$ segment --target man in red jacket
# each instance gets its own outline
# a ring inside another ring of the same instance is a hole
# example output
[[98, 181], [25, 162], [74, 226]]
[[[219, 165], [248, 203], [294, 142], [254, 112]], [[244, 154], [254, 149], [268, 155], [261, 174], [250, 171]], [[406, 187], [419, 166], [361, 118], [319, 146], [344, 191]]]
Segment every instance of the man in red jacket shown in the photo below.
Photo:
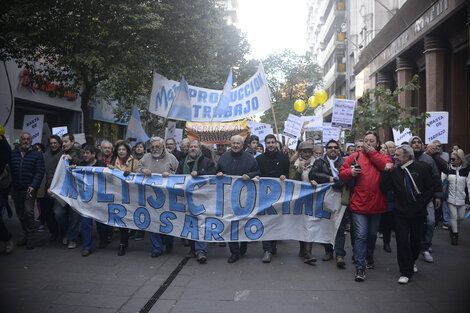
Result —
[[368, 269], [374, 269], [374, 261], [373, 256], [380, 220], [380, 214], [386, 211], [387, 205], [387, 195], [380, 190], [380, 182], [381, 172], [385, 167], [387, 163], [392, 163], [392, 159], [388, 155], [379, 153], [380, 143], [378, 135], [372, 131], [368, 131], [365, 135], [363, 149], [358, 153], [354, 153], [348, 157], [341, 167], [339, 173], [339, 177], [346, 183], [353, 179], [356, 181], [351, 192], [350, 203], [350, 207], [352, 214], [352, 225], [355, 238], [354, 247], [354, 256], [356, 263], [356, 271], [355, 280], [361, 282], [365, 280], [366, 259]]

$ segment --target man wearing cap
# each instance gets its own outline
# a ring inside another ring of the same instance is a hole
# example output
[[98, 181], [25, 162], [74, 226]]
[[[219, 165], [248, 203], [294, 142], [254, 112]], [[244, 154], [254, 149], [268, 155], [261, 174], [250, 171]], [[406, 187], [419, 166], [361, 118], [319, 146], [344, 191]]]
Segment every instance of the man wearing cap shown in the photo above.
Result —
[[[309, 179], [313, 180], [319, 184], [332, 183], [334, 189], [341, 190], [343, 186], [343, 182], [339, 177], [339, 169], [345, 160], [340, 154], [340, 148], [338, 142], [332, 139], [326, 144], [326, 155], [321, 158], [316, 160], [309, 175]], [[336, 261], [338, 268], [344, 268], [345, 264], [344, 257], [346, 253], [344, 249], [345, 240], [344, 231], [346, 222], [344, 216], [338, 229], [335, 240], [335, 245], [334, 249], [336, 254]], [[322, 260], [327, 261], [333, 259], [333, 246], [330, 244], [324, 244], [325, 254]]]
[[[265, 153], [256, 157], [260, 171], [260, 177], [270, 177], [277, 178], [284, 180], [289, 177], [289, 159], [287, 155], [278, 150], [276, 143], [277, 142], [276, 137], [272, 134], [268, 134], [265, 138], [266, 149]], [[276, 241], [263, 241], [262, 243], [264, 254], [262, 260], [263, 263], [270, 263], [273, 255], [276, 251]]]
[[427, 204], [427, 213], [426, 230], [422, 242], [422, 248], [425, 261], [431, 263], [434, 261], [431, 251], [432, 241], [435, 223], [435, 210], [441, 206], [441, 199], [443, 196], [441, 178], [436, 164], [432, 157], [425, 153], [423, 143], [420, 137], [416, 136], [413, 136], [410, 141], [414, 154], [415, 160], [427, 165], [432, 177], [435, 206], [432, 200]]

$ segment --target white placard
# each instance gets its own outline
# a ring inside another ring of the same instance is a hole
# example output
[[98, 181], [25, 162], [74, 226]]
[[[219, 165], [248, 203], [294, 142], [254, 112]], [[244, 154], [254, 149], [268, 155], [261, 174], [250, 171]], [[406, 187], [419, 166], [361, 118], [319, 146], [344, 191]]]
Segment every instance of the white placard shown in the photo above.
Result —
[[340, 138], [340, 128], [334, 127], [329, 123], [324, 123], [323, 128], [323, 135], [322, 137], [323, 145], [326, 145], [327, 142], [332, 139], [338, 141]]
[[431, 115], [426, 119], [425, 138], [425, 143], [427, 144], [431, 143], [436, 140], [439, 140], [443, 144], [448, 144], [448, 115], [449, 113], [445, 111], [439, 112], [426, 112]]
[[52, 134], [55, 135], [62, 137], [64, 134], [68, 133], [68, 129], [67, 126], [63, 126], [59, 127], [53, 127], [52, 130]]
[[75, 142], [81, 144], [87, 143], [86, 142], [86, 140], [85, 133], [77, 133], [79, 134], [74, 134]]
[[302, 118], [298, 116], [291, 114], [289, 114], [288, 118], [284, 123], [284, 130], [283, 134], [287, 137], [294, 139], [299, 137], [300, 136], [300, 132], [302, 128], [304, 122]]
[[44, 115], [24, 115], [23, 128], [23, 132], [27, 132], [31, 134], [32, 140], [32, 144], [41, 143], [42, 137], [42, 132], [44, 117]]
[[302, 117], [304, 121], [304, 122], [308, 122], [306, 123], [304, 123], [304, 130], [307, 131], [321, 131], [323, 126], [323, 116], [304, 116]]
[[173, 138], [174, 140], [175, 135], [176, 123], [177, 122], [169, 121], [167, 125], [166, 131], [165, 134], [165, 140], [169, 138]]
[[401, 132], [397, 129], [393, 129], [393, 131], [394, 141], [396, 145], [400, 145], [404, 142], [408, 142], [409, 143], [412, 136], [413, 136], [409, 128], [406, 128], [402, 131], [404, 132]]
[[340, 127], [344, 129], [350, 130], [352, 126], [354, 114], [355, 104], [355, 100], [338, 99], [334, 99], [334, 103], [332, 117], [332, 121], [331, 123], [333, 127]]
[[290, 139], [288, 143], [288, 145], [287, 143], [289, 149], [294, 150], [297, 148], [298, 140], [297, 138], [293, 139]]
[[175, 132], [174, 138], [176, 142], [178, 147], [179, 147], [181, 142], [183, 138], [183, 129], [179, 129], [177, 128], [176, 127]]

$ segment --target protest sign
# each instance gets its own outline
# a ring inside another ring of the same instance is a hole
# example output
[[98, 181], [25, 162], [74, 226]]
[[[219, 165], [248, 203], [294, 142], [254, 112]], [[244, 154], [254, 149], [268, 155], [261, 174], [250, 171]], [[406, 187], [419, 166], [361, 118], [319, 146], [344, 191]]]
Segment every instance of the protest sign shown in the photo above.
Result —
[[[193, 86], [189, 86], [189, 96], [192, 110], [191, 115], [191, 121], [195, 122], [228, 121], [242, 120], [254, 115], [259, 114], [270, 108], [270, 96], [267, 82], [262, 64], [260, 64], [256, 73], [246, 82], [231, 90], [230, 95], [230, 101], [227, 109], [224, 114], [217, 114], [216, 112], [222, 91]], [[167, 79], [158, 73], [154, 74], [152, 91], [148, 110], [152, 113], [167, 118], [169, 110], [180, 84], [179, 82]], [[182, 117], [174, 116], [173, 119], [189, 121]]]
[[303, 116], [302, 119], [308, 123], [304, 123], [304, 130], [307, 131], [321, 131], [323, 127], [323, 116]]
[[44, 115], [24, 115], [23, 128], [23, 132], [27, 132], [31, 134], [32, 140], [32, 144], [41, 143], [43, 127]]
[[55, 135], [60, 136], [60, 137], [67, 133], [68, 133], [68, 129], [67, 126], [62, 126], [60, 127], [53, 127], [52, 130], [52, 134]]
[[240, 135], [245, 138], [247, 137], [247, 121], [245, 121], [222, 123], [210, 123], [188, 122], [186, 124], [187, 137], [191, 140], [198, 140], [202, 143], [208, 144], [223, 143], [230, 143], [230, 138], [235, 135]]
[[175, 136], [176, 122], [170, 121], [168, 121], [166, 130], [165, 135], [165, 140], [169, 138], [174, 138]]
[[74, 136], [75, 142], [81, 144], [87, 143], [86, 142], [86, 140], [85, 133], [76, 133], [78, 134], [73, 134]]
[[171, 175], [165, 178], [156, 174], [149, 176], [132, 173], [125, 177], [121, 171], [95, 167], [78, 167], [72, 170], [68, 166], [68, 159], [61, 158], [52, 182], [51, 190], [55, 197], [67, 203], [80, 214], [108, 225], [148, 231], [194, 240], [210, 242], [225, 241], [297, 240], [309, 242], [333, 243], [345, 209], [341, 204], [341, 192], [334, 190], [329, 183], [316, 186], [299, 181], [287, 180], [282, 181], [276, 178], [263, 178], [252, 180], [244, 180], [239, 176], [209, 176]]
[[427, 144], [431, 143], [436, 140], [439, 140], [443, 144], [448, 144], [448, 117], [449, 113], [445, 111], [439, 112], [426, 112], [431, 115], [426, 119], [425, 138], [425, 143]]
[[409, 143], [412, 136], [412, 134], [409, 128], [405, 128], [402, 133], [399, 129], [392, 129], [394, 138], [394, 141], [396, 145], [400, 145], [404, 142], [408, 142]]
[[338, 99], [334, 99], [333, 111], [332, 116], [331, 125], [334, 127], [340, 127], [344, 129], [350, 130], [352, 126], [354, 114], [355, 104], [355, 100]]
[[300, 136], [300, 132], [302, 128], [304, 122], [302, 118], [298, 116], [291, 114], [289, 114], [288, 118], [284, 123], [284, 130], [283, 135], [292, 139], [296, 139]]
[[323, 135], [322, 137], [323, 145], [326, 145], [327, 142], [332, 139], [337, 141], [340, 139], [340, 135], [341, 129], [336, 127], [331, 126], [331, 124], [329, 123], [324, 123], [323, 130]]

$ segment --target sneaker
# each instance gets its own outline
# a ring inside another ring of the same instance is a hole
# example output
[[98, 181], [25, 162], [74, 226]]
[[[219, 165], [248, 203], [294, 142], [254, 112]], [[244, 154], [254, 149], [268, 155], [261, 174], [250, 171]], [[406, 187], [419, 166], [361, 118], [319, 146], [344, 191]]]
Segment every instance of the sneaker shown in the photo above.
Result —
[[262, 260], [263, 263], [270, 263], [272, 259], [272, 253], [268, 251], [265, 251]]
[[429, 251], [425, 251], [423, 252], [424, 260], [429, 263], [433, 263], [434, 261], [432, 256]]
[[67, 237], [64, 237], [62, 241], [63, 246], [64, 245], [67, 245], [68, 244], [68, 240]]
[[197, 257], [197, 261], [201, 264], [206, 264], [207, 260], [207, 258], [205, 254], [205, 253], [202, 252], [198, 254]]
[[322, 261], [329, 261], [333, 259], [333, 253], [330, 252], [326, 252], [322, 258]]
[[449, 225], [447, 224], [443, 224], [442, 227], [442, 229], [447, 230], [449, 230]]
[[355, 281], [357, 282], [361, 282], [365, 281], [366, 276], [365, 274], [365, 270], [358, 269], [356, 272], [355, 277]]
[[68, 244], [67, 248], [70, 249], [75, 249], [77, 246], [76, 242], [72, 241], [71, 240]]
[[401, 284], [407, 284], [409, 282], [409, 278], [405, 276], [400, 276], [398, 280], [398, 283]]
[[6, 242], [6, 254], [10, 254], [13, 250], [15, 245], [14, 246], [14, 242], [10, 239], [10, 240]]
[[38, 229], [38, 232], [44, 232], [45, 230], [45, 226], [44, 225], [40, 225]]
[[82, 249], [81, 255], [84, 257], [86, 257], [90, 255], [92, 251], [90, 250], [85, 250], [87, 249], [83, 250]]
[[418, 272], [418, 268], [416, 264], [414, 264], [413, 267], [413, 272], [416, 273]]
[[366, 269], [375, 269], [374, 261], [372, 260], [366, 260]]
[[344, 268], [345, 266], [345, 262], [343, 257], [341, 256], [337, 256], [336, 259], [336, 264], [338, 268]]

